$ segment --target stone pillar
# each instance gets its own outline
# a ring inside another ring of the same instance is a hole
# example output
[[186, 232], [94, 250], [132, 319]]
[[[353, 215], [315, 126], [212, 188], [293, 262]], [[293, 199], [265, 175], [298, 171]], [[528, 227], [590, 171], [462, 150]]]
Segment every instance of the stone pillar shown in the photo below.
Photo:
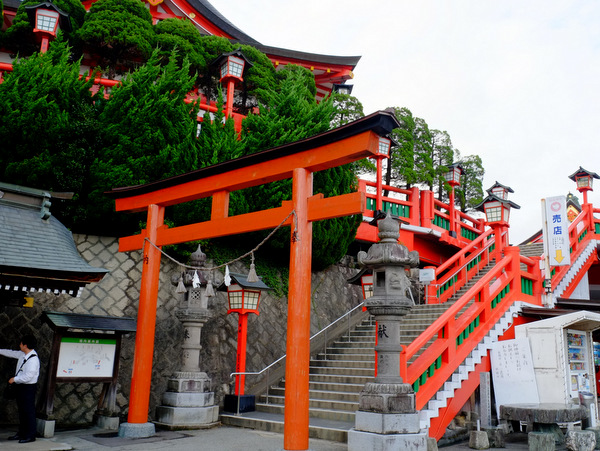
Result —
[[402, 317], [408, 313], [414, 304], [406, 294], [411, 285], [406, 273], [407, 268], [419, 266], [419, 259], [417, 251], [409, 252], [405, 246], [398, 244], [399, 232], [399, 223], [388, 214], [378, 225], [380, 242], [371, 246], [367, 253], [361, 251], [358, 255], [359, 264], [373, 270], [373, 296], [367, 299], [366, 306], [377, 322], [377, 362], [378, 374], [374, 381], [366, 384], [360, 395], [359, 402], [359, 409], [356, 413], [355, 427], [348, 432], [348, 451], [361, 451], [367, 449], [386, 450], [427, 450], [427, 430], [420, 430], [419, 415], [415, 407], [415, 395], [411, 385], [403, 382], [400, 376], [400, 334]]
[[[202, 328], [212, 315], [208, 308], [208, 298], [211, 293], [205, 287], [212, 282], [199, 270], [194, 289], [194, 277], [196, 271], [187, 271], [184, 275], [176, 274], [171, 281], [176, 285], [181, 281], [185, 287], [185, 291], [179, 307], [175, 313], [178, 319], [182, 322], [184, 330], [184, 338], [181, 348], [182, 360], [181, 369], [173, 373], [167, 383], [167, 390], [162, 397], [162, 404], [156, 408], [156, 424], [167, 429], [194, 429], [211, 427], [218, 424], [218, 405], [215, 405], [214, 392], [211, 392], [211, 379], [200, 368], [201, 334]], [[207, 256], [201, 251], [200, 246], [191, 256], [191, 266], [198, 267], [203, 267]]]

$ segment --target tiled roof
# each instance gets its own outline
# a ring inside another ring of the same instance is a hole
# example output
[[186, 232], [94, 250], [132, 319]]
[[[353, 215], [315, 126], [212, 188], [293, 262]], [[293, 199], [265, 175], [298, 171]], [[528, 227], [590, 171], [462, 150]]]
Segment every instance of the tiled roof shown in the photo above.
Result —
[[59, 220], [52, 216], [45, 220], [41, 219], [39, 210], [18, 206], [0, 204], [0, 268], [4, 267], [38, 269], [85, 274], [106, 274], [106, 269], [93, 267], [83, 260], [77, 250], [71, 233]]
[[68, 329], [97, 330], [125, 332], [136, 332], [136, 320], [128, 317], [114, 317], [85, 314], [80, 314], [56, 312], [44, 312], [45, 319], [49, 322], [53, 329], [61, 328]]

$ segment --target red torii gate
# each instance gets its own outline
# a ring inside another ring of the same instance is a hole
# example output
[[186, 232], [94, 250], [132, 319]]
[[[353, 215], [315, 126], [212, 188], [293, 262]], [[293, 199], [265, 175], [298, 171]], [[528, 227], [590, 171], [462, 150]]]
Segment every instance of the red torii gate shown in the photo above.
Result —
[[[143, 249], [143, 263], [134, 358], [129, 407], [128, 423], [147, 424], [148, 415], [154, 343], [161, 252], [153, 246], [143, 244], [146, 237], [158, 247], [166, 245], [275, 228], [293, 211], [295, 212], [284, 224], [292, 226], [289, 275], [286, 382], [284, 424], [284, 450], [308, 450], [309, 429], [309, 390], [311, 266], [312, 222], [337, 217], [360, 213], [364, 210], [365, 195], [359, 192], [327, 198], [312, 193], [312, 176], [314, 172], [338, 166], [378, 154], [379, 137], [386, 135], [400, 125], [392, 112], [380, 111], [346, 125], [310, 138], [146, 185], [113, 189], [108, 194], [114, 197], [117, 211], [147, 211], [147, 225], [141, 234], [119, 239], [119, 250], [123, 252]], [[229, 193], [234, 191], [292, 177], [292, 200], [283, 202], [281, 207], [229, 217]], [[211, 220], [170, 229], [164, 223], [164, 207], [212, 196]]]

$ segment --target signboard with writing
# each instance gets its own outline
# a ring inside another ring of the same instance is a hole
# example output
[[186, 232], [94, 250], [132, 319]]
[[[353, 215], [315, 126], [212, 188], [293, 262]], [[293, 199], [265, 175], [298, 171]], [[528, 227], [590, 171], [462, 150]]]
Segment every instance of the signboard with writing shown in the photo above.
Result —
[[70, 337], [62, 337], [60, 344], [60, 349], [56, 376], [59, 378], [112, 378], [117, 342], [116, 338], [92, 338]]
[[500, 405], [534, 403], [539, 403], [539, 397], [532, 360], [532, 355], [528, 337], [510, 340], [500, 341], [494, 344], [491, 350], [491, 361], [496, 407], [499, 416]]
[[544, 242], [549, 264], [551, 266], [565, 266], [570, 265], [570, 248], [568, 228], [570, 224], [567, 217], [566, 208], [566, 196], [547, 197], [544, 203], [545, 207], [544, 216]]

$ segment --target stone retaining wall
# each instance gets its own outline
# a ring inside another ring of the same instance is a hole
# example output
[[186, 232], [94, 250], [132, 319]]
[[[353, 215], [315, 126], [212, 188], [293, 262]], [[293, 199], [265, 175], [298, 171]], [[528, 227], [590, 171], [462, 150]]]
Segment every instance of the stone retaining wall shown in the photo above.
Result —
[[[38, 351], [42, 365], [40, 384], [45, 380], [52, 338], [52, 329], [40, 319], [43, 311], [82, 313], [98, 315], [137, 317], [141, 271], [141, 252], [119, 253], [117, 238], [82, 235], [73, 235], [79, 251], [91, 265], [111, 270], [100, 283], [87, 285], [79, 299], [63, 295], [34, 294], [34, 308], [5, 307], [0, 313], [0, 347], [18, 349], [19, 337], [32, 332], [39, 340]], [[149, 416], [151, 421], [171, 373], [179, 368], [183, 329], [174, 312], [179, 302], [170, 278], [180, 270], [177, 265], [163, 257], [161, 264], [160, 285], [158, 299], [153, 372]], [[209, 302], [209, 308], [214, 317], [202, 329], [202, 346], [201, 367], [212, 379], [216, 399], [222, 404], [223, 396], [233, 391], [230, 373], [234, 371], [237, 342], [237, 314], [227, 315], [226, 293], [218, 293]], [[287, 299], [265, 294], [261, 299], [259, 316], [249, 315], [248, 328], [247, 371], [259, 371], [285, 353], [287, 310]], [[347, 284], [346, 280], [357, 272], [349, 264], [339, 264], [312, 276], [312, 299], [311, 332], [315, 333], [362, 301], [361, 288]], [[92, 423], [102, 384], [58, 384], [54, 404], [54, 411], [58, 427]], [[135, 333], [123, 337], [117, 403], [121, 412], [121, 421], [126, 421], [135, 339]], [[13, 424], [18, 421], [14, 401], [0, 402], [0, 424]], [[14, 374], [16, 359], [0, 358], [0, 380], [7, 380]], [[230, 270], [247, 274], [248, 268], [235, 266]], [[249, 376], [247, 384], [253, 384]]]

